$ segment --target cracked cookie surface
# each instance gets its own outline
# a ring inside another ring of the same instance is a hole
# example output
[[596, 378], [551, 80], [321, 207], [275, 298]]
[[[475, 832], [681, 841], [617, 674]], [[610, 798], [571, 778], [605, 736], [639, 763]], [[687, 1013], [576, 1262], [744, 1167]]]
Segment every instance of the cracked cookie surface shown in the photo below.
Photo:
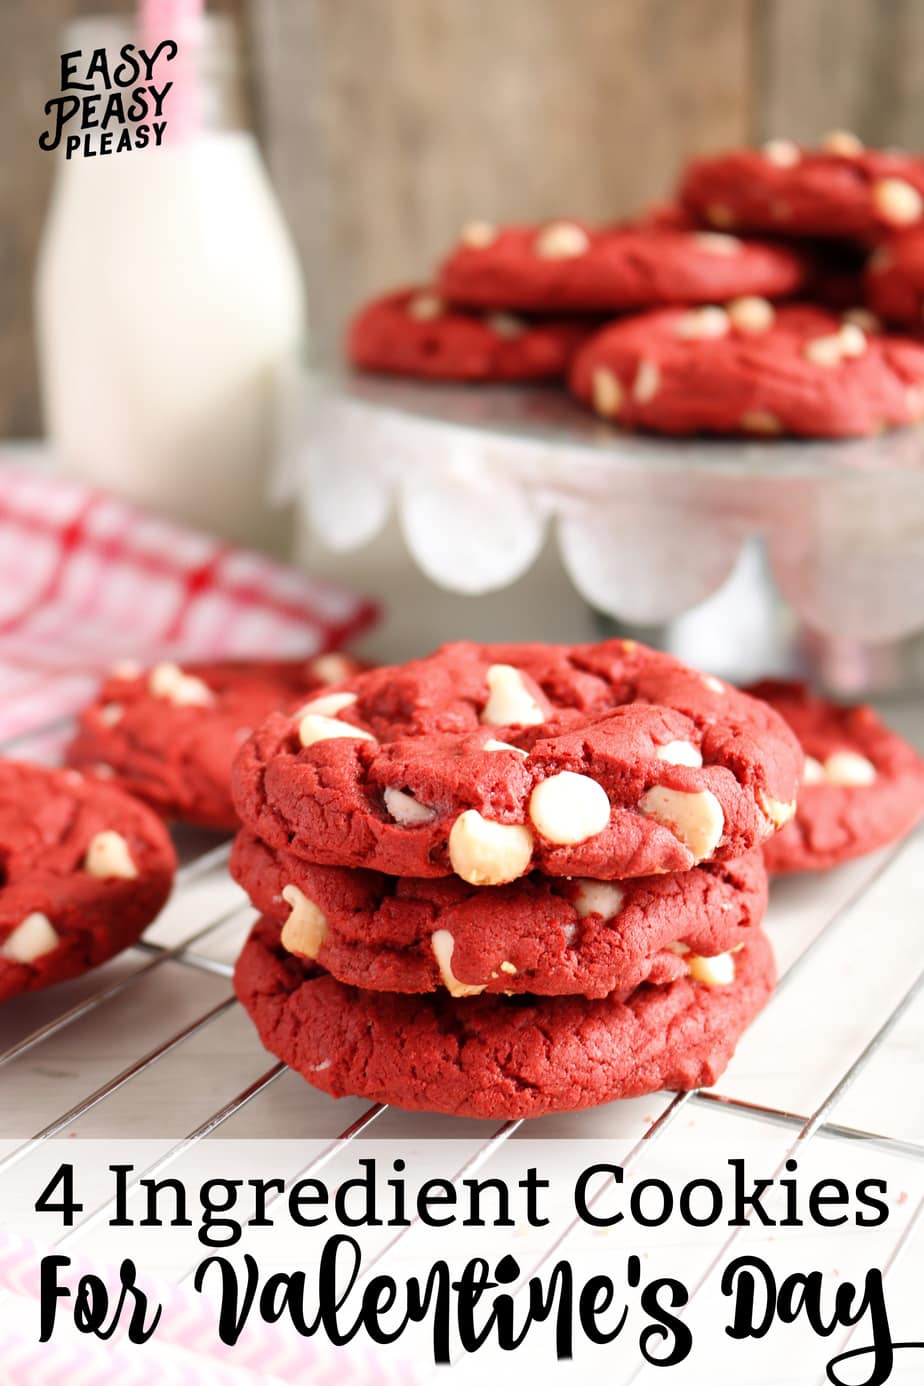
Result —
[[80, 716], [77, 734], [66, 752], [69, 764], [113, 782], [145, 801], [165, 817], [217, 829], [234, 829], [238, 824], [230, 793], [231, 763], [241, 743], [267, 715], [335, 679], [346, 677], [361, 666], [344, 654], [326, 654], [310, 659], [271, 662], [232, 661], [182, 665], [162, 663], [147, 669], [119, 666], [105, 679], [94, 700]]
[[507, 312], [479, 312], [454, 309], [432, 289], [403, 290], [376, 299], [362, 307], [349, 326], [346, 351], [351, 364], [364, 370], [428, 379], [491, 382], [563, 378], [574, 352], [594, 328], [593, 322], [551, 318], [523, 318]]
[[0, 1001], [74, 977], [102, 963], [134, 942], [163, 906], [169, 894], [175, 867], [175, 852], [164, 825], [150, 809], [116, 789], [87, 779], [78, 773], [7, 761], [0, 762]]
[[773, 305], [764, 299], [752, 298], [690, 310], [666, 309], [617, 322], [592, 337], [577, 353], [569, 374], [569, 388], [579, 400], [619, 425], [673, 435], [708, 433], [772, 437], [782, 435], [833, 437], [870, 435], [889, 427], [911, 423], [924, 415], [924, 345], [907, 337], [868, 333], [848, 313], [842, 316], [814, 305]]
[[924, 214], [924, 160], [909, 154], [868, 149], [846, 132], [834, 132], [820, 149], [807, 149], [787, 140], [769, 140], [762, 148], [734, 150], [692, 160], [684, 171], [679, 190], [680, 200], [691, 214], [718, 229], [843, 238], [875, 243], [886, 231], [919, 224]]
[[806, 758], [795, 819], [764, 845], [764, 858], [771, 874], [828, 868], [878, 849], [906, 835], [924, 813], [924, 760], [915, 748], [885, 725], [871, 706], [842, 706], [813, 695], [804, 685], [795, 682], [767, 680], [747, 690], [764, 699], [784, 717], [802, 743]]
[[714, 1083], [730, 1059], [739, 1036], [769, 998], [776, 974], [769, 942], [759, 929], [735, 959], [735, 975], [728, 985], [709, 987], [688, 977], [662, 986], [643, 985], [626, 997], [474, 997], [461, 1002], [443, 994], [422, 997], [365, 991], [350, 987], [291, 956], [279, 945], [280, 924], [261, 918], [245, 945], [235, 969], [235, 989], [267, 1048], [315, 1086], [335, 1096], [355, 1095], [405, 1108], [500, 1120], [570, 1111], [666, 1088], [681, 1090]]
[[667, 875], [610, 882], [531, 875], [504, 887], [474, 887], [454, 876], [431, 879], [396, 878], [367, 870], [309, 864], [288, 852], [275, 852], [245, 830], [236, 839], [229, 866], [260, 912], [284, 924], [283, 942], [290, 952], [311, 958], [344, 983], [375, 990], [417, 993], [445, 990], [457, 997], [488, 993], [604, 996], [633, 989], [644, 981], [661, 984], [688, 974], [688, 955], [713, 957], [749, 941], [766, 909], [766, 873], [759, 850], [739, 859]]
[[446, 300], [470, 307], [541, 312], [619, 312], [680, 303], [696, 304], [740, 295], [758, 294], [773, 298], [795, 293], [807, 279], [808, 260], [793, 248], [702, 230], [670, 226], [647, 216], [639, 226], [594, 227], [575, 221], [495, 228], [491, 238], [472, 245], [464, 237], [440, 269], [437, 287]]
[[704, 860], [726, 860], [749, 852], [792, 815], [803, 760], [796, 740], [778, 714], [723, 682], [629, 640], [582, 646], [455, 644], [406, 665], [370, 671], [302, 706], [296, 715], [275, 714], [240, 748], [232, 778], [240, 819], [269, 845], [320, 864], [366, 867], [397, 876], [438, 877], [454, 873], [474, 886], [500, 885], [539, 869], [543, 874], [613, 880], [687, 869]]

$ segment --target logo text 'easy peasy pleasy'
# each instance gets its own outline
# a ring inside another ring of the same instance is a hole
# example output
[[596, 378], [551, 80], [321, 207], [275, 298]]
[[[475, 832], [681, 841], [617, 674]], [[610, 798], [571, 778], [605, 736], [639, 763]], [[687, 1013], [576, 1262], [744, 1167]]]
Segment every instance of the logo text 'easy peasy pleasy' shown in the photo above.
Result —
[[174, 40], [162, 40], [150, 53], [132, 43], [125, 43], [111, 60], [105, 48], [73, 51], [60, 55], [60, 94], [46, 101], [44, 111], [52, 123], [39, 137], [39, 148], [51, 152], [63, 145], [65, 158], [103, 156], [161, 144], [167, 124], [164, 112], [165, 99], [173, 84], [164, 78], [162, 68], [177, 56], [178, 46]]

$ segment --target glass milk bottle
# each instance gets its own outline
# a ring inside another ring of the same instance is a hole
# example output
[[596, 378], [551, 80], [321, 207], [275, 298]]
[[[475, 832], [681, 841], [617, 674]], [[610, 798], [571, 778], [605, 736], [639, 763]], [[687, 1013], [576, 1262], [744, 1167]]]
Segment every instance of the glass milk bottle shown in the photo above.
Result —
[[[298, 261], [252, 133], [240, 123], [240, 84], [233, 25], [223, 17], [200, 21], [201, 41], [184, 53], [197, 81], [193, 127], [171, 129], [171, 95], [165, 97], [166, 136], [160, 148], [134, 149], [104, 157], [61, 159], [39, 259], [36, 304], [40, 370], [47, 429], [59, 468], [94, 485], [237, 541], [269, 545], [281, 543], [280, 521], [266, 502], [270, 473], [288, 391], [295, 389], [306, 336], [304, 293]], [[105, 46], [115, 66], [121, 44], [136, 37], [117, 21], [79, 20], [65, 34], [68, 52]], [[175, 74], [161, 67], [160, 85]]]

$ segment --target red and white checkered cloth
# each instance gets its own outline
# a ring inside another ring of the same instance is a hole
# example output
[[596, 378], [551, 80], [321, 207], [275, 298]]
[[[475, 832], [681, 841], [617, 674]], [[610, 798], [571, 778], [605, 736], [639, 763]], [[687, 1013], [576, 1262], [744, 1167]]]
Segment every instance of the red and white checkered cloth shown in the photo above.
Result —
[[36, 468], [0, 465], [0, 743], [72, 714], [89, 698], [101, 674], [117, 660], [202, 659], [246, 656], [284, 658], [335, 649], [370, 624], [378, 614], [375, 605], [339, 587], [310, 578], [295, 569], [147, 513], [121, 501]]

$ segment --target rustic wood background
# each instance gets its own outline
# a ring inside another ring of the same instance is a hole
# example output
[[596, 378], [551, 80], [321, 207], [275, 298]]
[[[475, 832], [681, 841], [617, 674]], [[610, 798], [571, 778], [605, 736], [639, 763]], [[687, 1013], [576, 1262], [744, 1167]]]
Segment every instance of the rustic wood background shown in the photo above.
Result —
[[[869, 142], [924, 146], [924, 2], [918, 0], [341, 0], [222, 0], [243, 25], [255, 123], [303, 259], [315, 342], [321, 355], [334, 354], [345, 317], [362, 295], [424, 274], [466, 219], [561, 215], [609, 216], [666, 193], [681, 161], [692, 151], [777, 134], [810, 140], [834, 126], [851, 128]], [[0, 436], [38, 433], [40, 413], [31, 328], [32, 274], [54, 160], [37, 150], [43, 103], [54, 88], [60, 31], [70, 16], [86, 11], [131, 9], [128, 0], [2, 0], [0, 179]]]

